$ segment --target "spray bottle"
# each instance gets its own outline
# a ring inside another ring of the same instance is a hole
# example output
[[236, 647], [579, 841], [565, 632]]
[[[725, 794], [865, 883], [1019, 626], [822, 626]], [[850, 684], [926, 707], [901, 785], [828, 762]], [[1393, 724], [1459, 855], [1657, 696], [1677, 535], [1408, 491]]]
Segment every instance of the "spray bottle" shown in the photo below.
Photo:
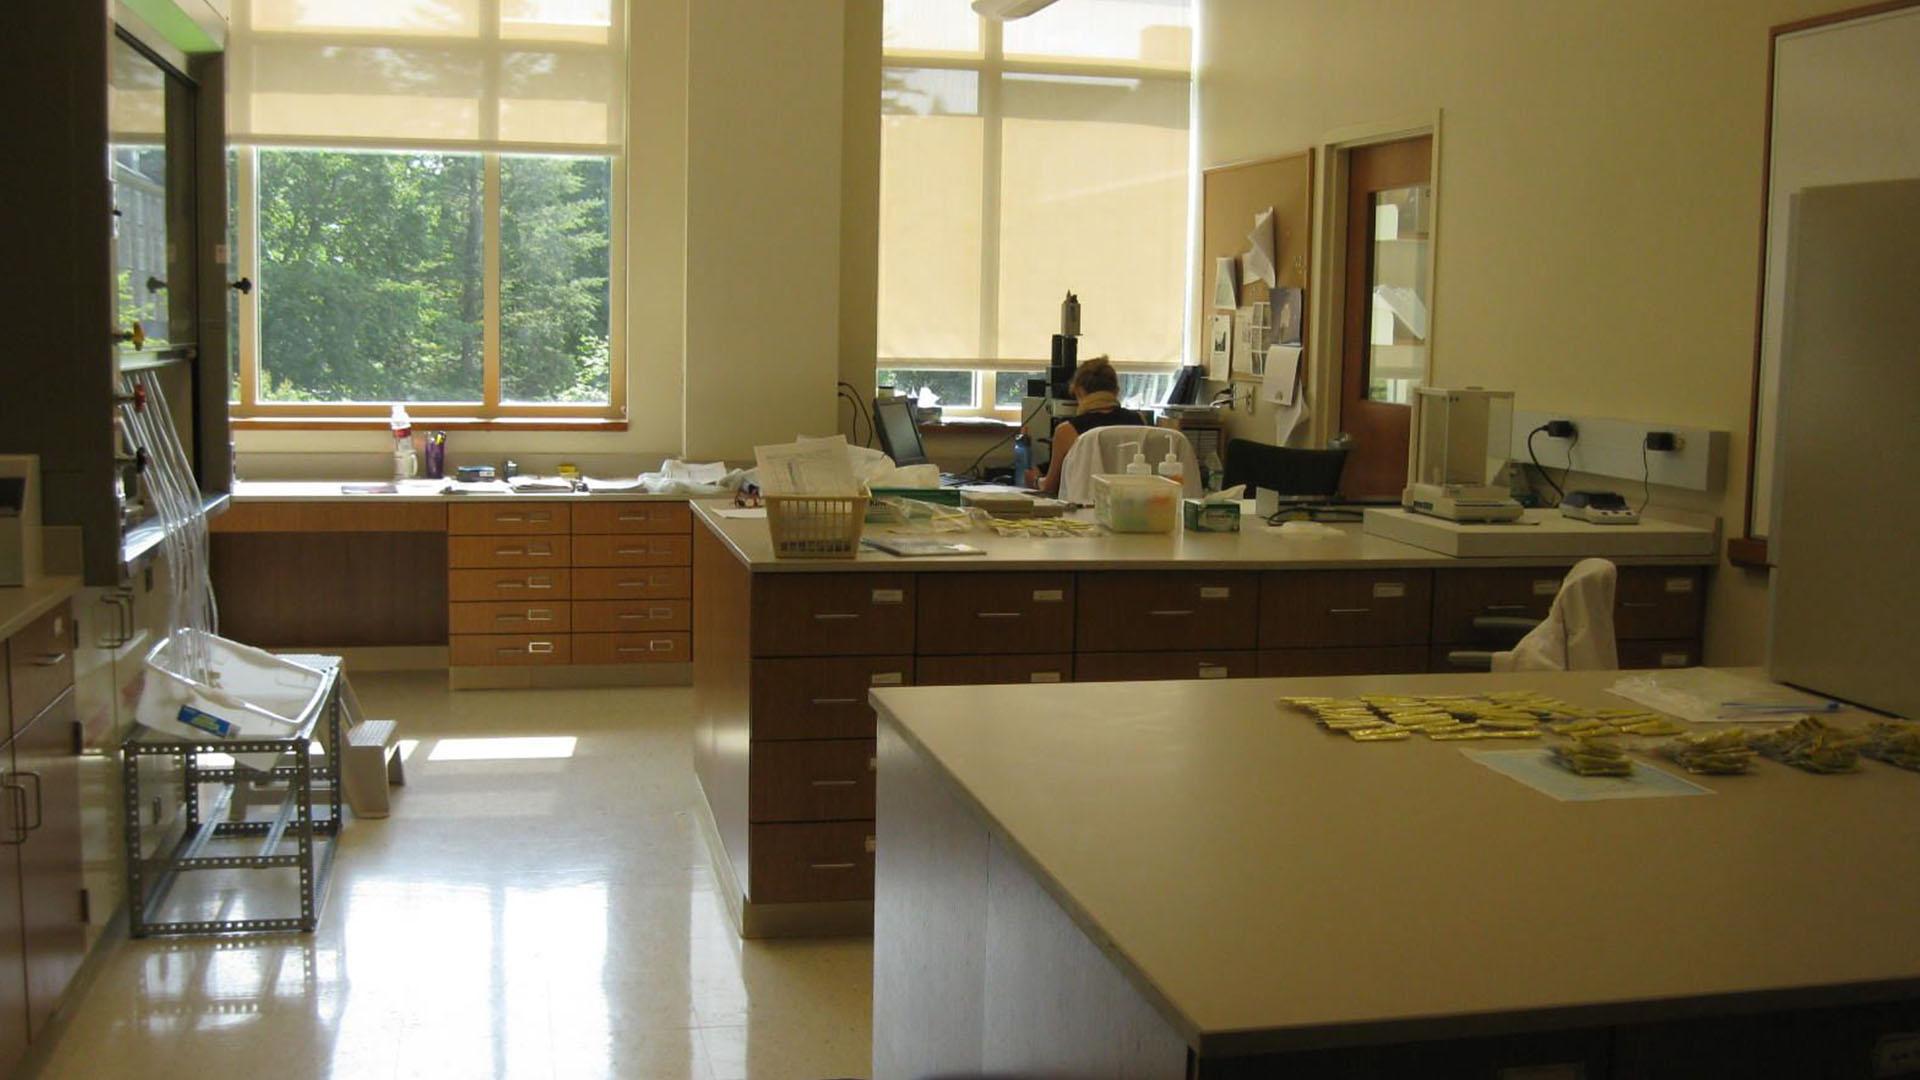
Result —
[[390, 428], [394, 439], [393, 460], [394, 468], [393, 481], [397, 483], [412, 478], [418, 472], [418, 459], [412, 447], [411, 421], [403, 405], [394, 404], [390, 416]]

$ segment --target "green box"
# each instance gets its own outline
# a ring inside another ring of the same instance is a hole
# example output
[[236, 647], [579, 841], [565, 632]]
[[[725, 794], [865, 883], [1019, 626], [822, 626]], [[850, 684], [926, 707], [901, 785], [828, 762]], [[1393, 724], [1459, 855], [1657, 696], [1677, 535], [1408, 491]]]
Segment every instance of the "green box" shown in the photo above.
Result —
[[1197, 497], [1183, 500], [1184, 524], [1188, 531], [1207, 533], [1227, 533], [1240, 531], [1240, 506], [1238, 502], [1225, 502], [1207, 503]]

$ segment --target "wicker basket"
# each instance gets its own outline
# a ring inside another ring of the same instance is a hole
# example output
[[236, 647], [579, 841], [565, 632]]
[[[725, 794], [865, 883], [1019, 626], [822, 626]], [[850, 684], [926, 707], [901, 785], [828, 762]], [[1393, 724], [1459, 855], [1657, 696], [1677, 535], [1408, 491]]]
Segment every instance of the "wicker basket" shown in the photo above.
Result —
[[775, 555], [779, 558], [853, 558], [858, 552], [869, 500], [867, 496], [769, 496], [765, 497], [767, 517]]

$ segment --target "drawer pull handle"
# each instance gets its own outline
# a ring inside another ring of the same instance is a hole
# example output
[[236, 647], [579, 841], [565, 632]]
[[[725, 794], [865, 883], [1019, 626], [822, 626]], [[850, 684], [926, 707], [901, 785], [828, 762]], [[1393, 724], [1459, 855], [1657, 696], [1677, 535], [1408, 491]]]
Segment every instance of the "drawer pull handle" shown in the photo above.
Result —
[[496, 522], [503, 523], [520, 523], [528, 520], [524, 515], [516, 514], [496, 514], [495, 517]]
[[553, 588], [552, 580], [545, 578], [529, 578], [526, 586], [530, 589], [549, 589]]
[[624, 548], [616, 548], [615, 553], [622, 556], [634, 556], [639, 555], [658, 554], [650, 547], [628, 547]]
[[527, 652], [531, 654], [551, 654], [554, 650], [553, 642], [538, 641], [527, 643]]
[[1024, 613], [1016, 611], [985, 611], [976, 613], [976, 617], [984, 619], [1015, 619], [1023, 617]]
[[1197, 666], [1197, 677], [1201, 679], [1223, 679], [1229, 677], [1229, 670], [1225, 665], [1203, 662]]
[[1640, 602], [1622, 601], [1620, 605], [1623, 608], [1653, 608], [1659, 606], [1652, 602]]
[[502, 547], [495, 549], [494, 554], [498, 556], [523, 556], [528, 553], [526, 548], [522, 547]]
[[1528, 605], [1522, 604], [1490, 604], [1485, 606], [1484, 610], [1490, 612], [1523, 612], [1528, 610]]
[[674, 642], [665, 640], [649, 642], [646, 647], [634, 646], [616, 646], [616, 652], [625, 653], [670, 652], [674, 650]]
[[554, 617], [551, 609], [529, 609], [526, 614], [527, 621], [552, 621]]
[[49, 667], [56, 666], [66, 661], [69, 655], [66, 651], [42, 655], [34, 657], [33, 662], [36, 666]]
[[824, 706], [831, 706], [854, 705], [859, 703], [859, 699], [847, 697], [841, 698], [814, 698], [810, 700], [810, 704], [817, 707]]
[[647, 513], [633, 514], [624, 513], [617, 515], [616, 521], [624, 522], [643, 522], [651, 520], [651, 514]]
[[621, 613], [618, 618], [624, 621], [647, 621], [667, 619], [671, 617], [671, 609], [661, 608], [650, 608], [644, 612], [635, 612]]
[[1366, 607], [1352, 607], [1350, 608], [1335, 608], [1329, 609], [1329, 614], [1340, 615], [1365, 614], [1370, 612], [1371, 609]]
[[852, 620], [860, 618], [859, 613], [814, 613], [812, 617], [817, 621], [831, 621]]
[[811, 786], [818, 788], [829, 788], [852, 787], [857, 785], [858, 781], [851, 779], [831, 779], [827, 780], [811, 780]]
[[836, 863], [810, 863], [808, 869], [818, 871], [840, 871], [851, 870], [855, 868], [855, 864], [850, 862], [840, 862]]
[[1148, 612], [1149, 616], [1162, 617], [1188, 617], [1193, 615], [1194, 611], [1190, 609], [1155, 609]]

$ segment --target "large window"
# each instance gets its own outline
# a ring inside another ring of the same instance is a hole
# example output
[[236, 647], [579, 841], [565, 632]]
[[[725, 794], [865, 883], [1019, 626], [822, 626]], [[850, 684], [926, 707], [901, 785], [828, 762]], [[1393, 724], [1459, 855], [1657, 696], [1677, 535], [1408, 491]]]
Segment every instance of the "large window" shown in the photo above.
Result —
[[1122, 394], [1142, 403], [1160, 401], [1182, 353], [1187, 246], [1191, 24], [1188, 0], [1064, 0], [1026, 19], [1005, 23], [975, 17], [965, 4], [941, 0], [886, 0], [879, 301], [879, 385], [930, 393], [948, 412], [1009, 415], [1017, 411], [1026, 381], [1045, 365], [1066, 292], [1074, 291], [1083, 305], [1081, 355], [1109, 354], [1127, 376]]
[[624, 415], [620, 234], [625, 32], [621, 0], [236, 0], [230, 105], [234, 276], [251, 278], [258, 288], [237, 300], [233, 394], [237, 416], [284, 417], [379, 415], [394, 401], [423, 416], [616, 418]]

